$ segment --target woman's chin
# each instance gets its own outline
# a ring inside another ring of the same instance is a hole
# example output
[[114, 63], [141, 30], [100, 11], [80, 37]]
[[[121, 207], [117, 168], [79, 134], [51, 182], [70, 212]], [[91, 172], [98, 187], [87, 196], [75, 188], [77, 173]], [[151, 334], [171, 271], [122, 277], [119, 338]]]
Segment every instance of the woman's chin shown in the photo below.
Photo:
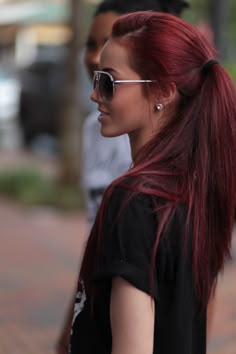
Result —
[[110, 130], [112, 129], [108, 129], [108, 127], [101, 126], [100, 132], [103, 137], [108, 137], [106, 138], [112, 137], [110, 138], [115, 137], [116, 137], [120, 135], [120, 134], [115, 132], [115, 131]]

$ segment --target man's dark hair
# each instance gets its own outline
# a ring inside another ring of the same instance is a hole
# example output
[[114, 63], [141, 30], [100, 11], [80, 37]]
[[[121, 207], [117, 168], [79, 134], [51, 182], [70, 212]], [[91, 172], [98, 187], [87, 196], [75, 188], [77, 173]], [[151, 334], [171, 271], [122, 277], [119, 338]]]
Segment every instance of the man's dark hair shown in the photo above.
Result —
[[99, 14], [111, 11], [120, 14], [120, 15], [132, 12], [141, 11], [145, 11], [150, 10], [170, 13], [175, 15], [180, 16], [182, 12], [185, 8], [190, 7], [186, 1], [176, 0], [103, 0], [98, 6], [95, 12], [95, 16], [99, 15]]

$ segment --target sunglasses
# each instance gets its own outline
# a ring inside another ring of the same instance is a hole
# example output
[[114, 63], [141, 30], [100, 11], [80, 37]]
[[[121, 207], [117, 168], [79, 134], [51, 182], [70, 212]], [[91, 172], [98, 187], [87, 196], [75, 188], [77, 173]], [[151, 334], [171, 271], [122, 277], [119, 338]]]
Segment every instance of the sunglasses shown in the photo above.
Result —
[[115, 93], [115, 85], [125, 83], [147, 83], [157, 81], [155, 80], [114, 80], [114, 79], [110, 73], [103, 71], [94, 71], [93, 86], [94, 90], [98, 90], [99, 96], [100, 96], [102, 100], [107, 102], [111, 101]]

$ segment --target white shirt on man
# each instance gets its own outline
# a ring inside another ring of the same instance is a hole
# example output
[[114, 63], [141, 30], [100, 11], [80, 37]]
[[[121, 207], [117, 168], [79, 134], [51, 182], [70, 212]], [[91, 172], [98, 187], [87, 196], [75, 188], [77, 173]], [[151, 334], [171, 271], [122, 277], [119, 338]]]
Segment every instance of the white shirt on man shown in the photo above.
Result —
[[131, 164], [131, 153], [128, 135], [124, 135], [111, 138], [103, 137], [100, 132], [101, 127], [98, 120], [99, 112], [94, 110], [86, 119], [83, 128], [83, 138], [82, 147], [83, 151], [82, 172], [82, 187], [84, 191], [89, 227], [91, 229], [101, 200], [104, 189], [115, 179], [121, 175], [129, 169]]

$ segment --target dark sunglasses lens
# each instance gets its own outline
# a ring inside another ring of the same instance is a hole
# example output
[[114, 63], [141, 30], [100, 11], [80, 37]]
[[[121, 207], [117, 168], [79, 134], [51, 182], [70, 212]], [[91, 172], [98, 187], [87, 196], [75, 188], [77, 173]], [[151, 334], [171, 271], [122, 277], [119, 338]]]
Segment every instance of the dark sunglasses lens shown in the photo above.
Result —
[[102, 73], [100, 75], [99, 86], [99, 90], [101, 98], [107, 101], [111, 100], [113, 96], [113, 84], [109, 75]]

